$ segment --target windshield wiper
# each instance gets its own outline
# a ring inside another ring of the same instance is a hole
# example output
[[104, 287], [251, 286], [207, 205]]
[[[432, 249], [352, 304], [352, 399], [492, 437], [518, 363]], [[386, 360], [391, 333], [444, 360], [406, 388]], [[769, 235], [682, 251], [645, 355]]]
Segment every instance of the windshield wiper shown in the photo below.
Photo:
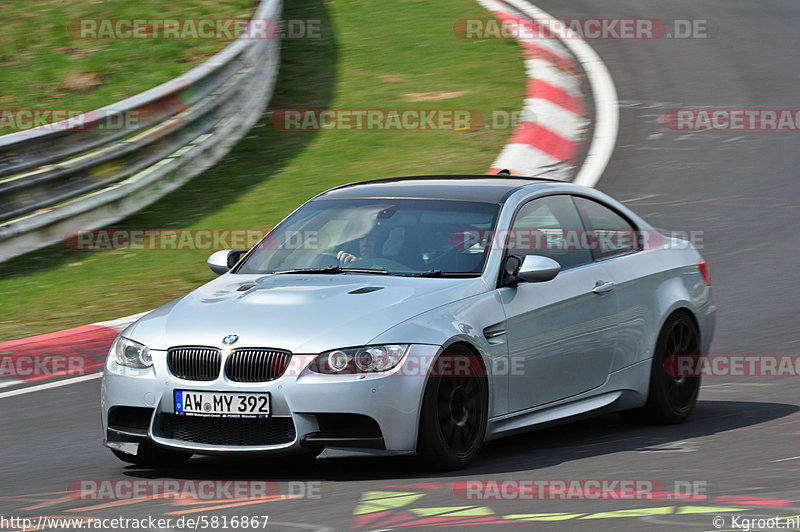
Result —
[[272, 273], [277, 274], [329, 274], [352, 273], [358, 273], [375, 274], [388, 275], [389, 271], [380, 269], [358, 268], [343, 268], [340, 266], [336, 265], [332, 266], [317, 268], [304, 268], [276, 271]]
[[480, 275], [479, 273], [471, 272], [446, 272], [436, 269], [434, 270], [430, 270], [423, 272], [400, 273], [396, 276], [413, 277], [441, 277], [439, 278], [448, 277], [476, 277]]

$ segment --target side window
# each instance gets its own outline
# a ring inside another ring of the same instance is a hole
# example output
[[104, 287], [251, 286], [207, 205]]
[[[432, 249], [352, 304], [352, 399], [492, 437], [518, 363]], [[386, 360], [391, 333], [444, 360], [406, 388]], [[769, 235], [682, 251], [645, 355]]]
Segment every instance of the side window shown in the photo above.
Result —
[[555, 260], [561, 264], [562, 270], [591, 262], [592, 256], [588, 248], [580, 245], [580, 235], [584, 233], [581, 219], [571, 197], [564, 195], [544, 197], [531, 201], [520, 208], [513, 223], [512, 230], [509, 235], [507, 247], [510, 253], [521, 256], [526, 254], [546, 256]]
[[592, 233], [596, 244], [592, 247], [595, 260], [600, 260], [633, 252], [639, 250], [638, 234], [632, 225], [619, 214], [595, 201], [580, 197], [574, 197], [575, 201], [588, 231]]

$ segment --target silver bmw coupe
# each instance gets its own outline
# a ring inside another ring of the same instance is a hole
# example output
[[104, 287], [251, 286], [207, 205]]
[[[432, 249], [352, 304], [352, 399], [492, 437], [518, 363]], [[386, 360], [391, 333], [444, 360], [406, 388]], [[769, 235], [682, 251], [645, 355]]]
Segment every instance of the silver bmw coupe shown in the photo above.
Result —
[[110, 349], [102, 384], [102, 420], [105, 445], [121, 460], [144, 465], [176, 465], [195, 454], [210, 455], [342, 452], [371, 455], [417, 455], [434, 468], [461, 469], [477, 456], [484, 441], [581, 414], [618, 411], [650, 422], [679, 423], [688, 417], [696, 402], [701, 378], [669, 371], [675, 356], [701, 357], [709, 351], [716, 315], [706, 263], [691, 243], [655, 229], [628, 208], [595, 189], [562, 182], [499, 175], [406, 177], [345, 185], [321, 193], [294, 211], [250, 250], [225, 250], [212, 254], [207, 264], [219, 277], [192, 292], [145, 315], [122, 332]]

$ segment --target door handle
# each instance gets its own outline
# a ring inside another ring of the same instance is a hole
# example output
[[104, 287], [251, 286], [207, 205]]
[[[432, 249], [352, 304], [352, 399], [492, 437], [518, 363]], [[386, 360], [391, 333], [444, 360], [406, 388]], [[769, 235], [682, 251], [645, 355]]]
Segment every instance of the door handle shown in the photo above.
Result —
[[611, 291], [615, 286], [614, 282], [606, 281], [602, 281], [598, 280], [596, 284], [592, 291], [596, 294], [603, 294]]

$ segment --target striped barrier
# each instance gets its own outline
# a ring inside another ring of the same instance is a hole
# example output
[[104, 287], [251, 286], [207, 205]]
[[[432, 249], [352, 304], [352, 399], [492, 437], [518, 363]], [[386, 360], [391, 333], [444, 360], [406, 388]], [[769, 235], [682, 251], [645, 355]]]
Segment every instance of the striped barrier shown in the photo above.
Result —
[[503, 24], [524, 30], [519, 32], [518, 39], [523, 48], [527, 81], [526, 97], [520, 120], [511, 138], [489, 170], [489, 174], [495, 174], [502, 169], [509, 169], [513, 175], [541, 175], [569, 181], [574, 172], [580, 147], [590, 121], [586, 118], [581, 89], [583, 73], [575, 59], [565, 46], [544, 26], [505, 3], [493, 0], [477, 0], [485, 7]]

